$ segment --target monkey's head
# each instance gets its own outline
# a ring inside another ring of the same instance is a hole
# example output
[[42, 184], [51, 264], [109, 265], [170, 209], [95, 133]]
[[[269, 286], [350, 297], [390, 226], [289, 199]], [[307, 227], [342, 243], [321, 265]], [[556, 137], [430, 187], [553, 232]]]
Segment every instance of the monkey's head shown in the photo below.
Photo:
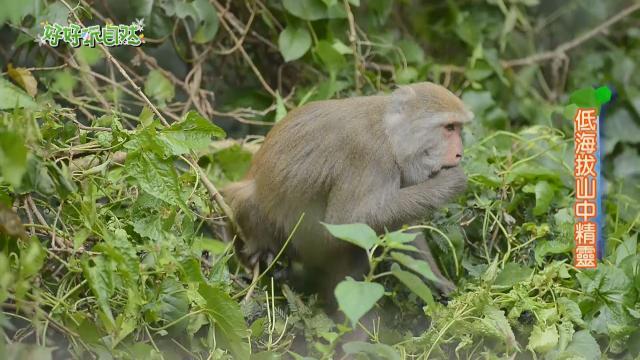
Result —
[[383, 121], [394, 154], [402, 172], [402, 181], [404, 185], [413, 185], [424, 181], [442, 168], [454, 167], [459, 165], [463, 155], [462, 132], [463, 125], [472, 120], [473, 115], [458, 97], [442, 86], [427, 82], [423, 82], [400, 87], [391, 94]]

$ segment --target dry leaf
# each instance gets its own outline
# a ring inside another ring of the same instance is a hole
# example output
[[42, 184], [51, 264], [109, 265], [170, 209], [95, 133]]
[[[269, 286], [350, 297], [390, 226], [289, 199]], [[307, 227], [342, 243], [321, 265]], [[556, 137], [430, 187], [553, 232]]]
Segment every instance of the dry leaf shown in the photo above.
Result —
[[25, 68], [19, 67], [15, 69], [11, 63], [9, 63], [7, 72], [10, 77], [27, 92], [30, 96], [34, 97], [37, 93], [37, 81], [29, 70]]
[[26, 239], [27, 237], [24, 227], [21, 221], [19, 216], [8, 207], [1, 203], [0, 204], [0, 233], [8, 235], [13, 237], [17, 237], [22, 239]]

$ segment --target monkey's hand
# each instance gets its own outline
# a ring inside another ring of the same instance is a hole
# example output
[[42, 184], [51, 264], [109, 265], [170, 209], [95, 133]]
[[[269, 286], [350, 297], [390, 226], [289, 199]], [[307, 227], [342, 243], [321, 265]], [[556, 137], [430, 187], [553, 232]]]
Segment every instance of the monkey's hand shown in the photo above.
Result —
[[454, 167], [441, 169], [434, 177], [432, 180], [433, 184], [437, 187], [447, 191], [453, 194], [459, 194], [465, 191], [467, 186], [467, 178], [461, 166], [456, 166]]
[[355, 219], [369, 219], [368, 223], [381, 228], [405, 224], [421, 218], [426, 212], [435, 210], [447, 203], [466, 189], [466, 177], [461, 167], [457, 166], [452, 168], [442, 169], [434, 176], [421, 183], [396, 190], [380, 196], [380, 192], [370, 192], [378, 198], [369, 202], [363, 200], [362, 204], [377, 204], [374, 206], [360, 207], [353, 212]]

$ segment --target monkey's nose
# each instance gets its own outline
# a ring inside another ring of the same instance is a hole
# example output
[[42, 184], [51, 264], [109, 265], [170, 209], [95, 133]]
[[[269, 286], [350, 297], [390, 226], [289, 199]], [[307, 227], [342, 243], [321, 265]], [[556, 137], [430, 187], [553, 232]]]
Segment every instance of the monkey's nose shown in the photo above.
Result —
[[462, 158], [462, 154], [458, 153], [457, 155], [456, 153], [456, 158]]

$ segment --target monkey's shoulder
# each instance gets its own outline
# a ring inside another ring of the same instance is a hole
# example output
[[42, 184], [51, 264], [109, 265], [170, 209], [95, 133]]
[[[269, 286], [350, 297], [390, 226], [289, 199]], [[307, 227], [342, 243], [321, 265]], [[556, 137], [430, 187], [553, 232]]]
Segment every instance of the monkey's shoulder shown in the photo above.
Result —
[[337, 125], [347, 125], [381, 116], [384, 112], [387, 105], [387, 96], [372, 95], [374, 96], [363, 96], [338, 99], [320, 100], [310, 102], [291, 111], [288, 115], [282, 122], [284, 124], [291, 124], [303, 122], [313, 122], [312, 124], [320, 125], [330, 123]]

